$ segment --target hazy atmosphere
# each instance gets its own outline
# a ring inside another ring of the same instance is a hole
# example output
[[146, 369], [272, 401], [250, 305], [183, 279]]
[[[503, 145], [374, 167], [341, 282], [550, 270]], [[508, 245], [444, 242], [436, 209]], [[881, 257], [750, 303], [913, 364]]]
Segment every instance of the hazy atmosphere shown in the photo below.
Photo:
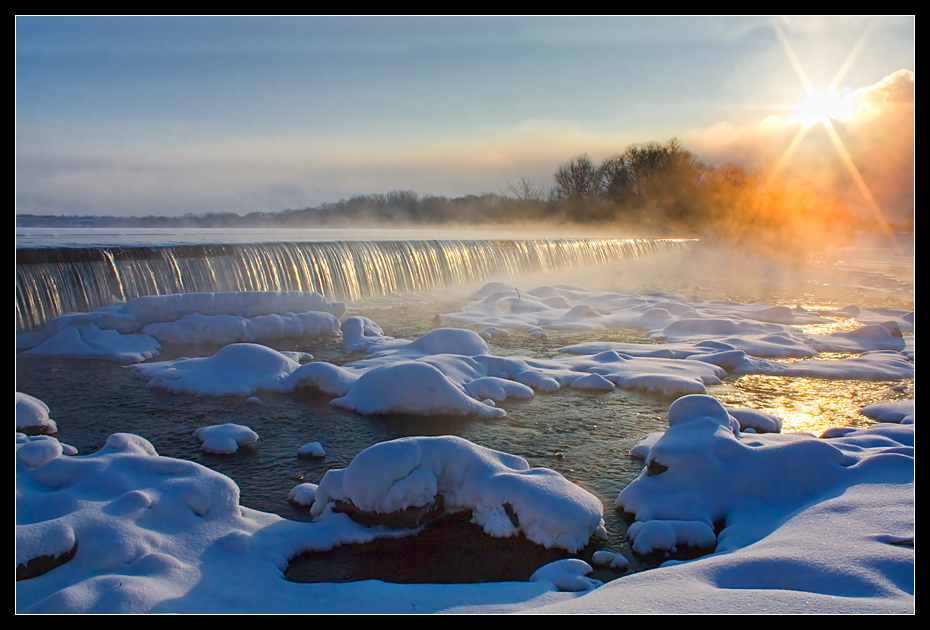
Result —
[[526, 180], [548, 187], [559, 164], [584, 153], [597, 163], [630, 145], [676, 138], [703, 162], [816, 177], [817, 186], [863, 212], [878, 205], [895, 221], [913, 208], [914, 17], [897, 17], [795, 17], [359, 18], [18, 17], [16, 21], [16, 204], [17, 214], [175, 216], [213, 212], [268, 212], [316, 206], [353, 196], [400, 190], [447, 197], [507, 192], [510, 183]]

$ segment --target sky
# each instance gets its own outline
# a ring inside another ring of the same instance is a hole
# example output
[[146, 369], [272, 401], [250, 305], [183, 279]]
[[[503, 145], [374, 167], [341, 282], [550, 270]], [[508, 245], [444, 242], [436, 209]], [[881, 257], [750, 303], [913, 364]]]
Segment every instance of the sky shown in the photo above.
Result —
[[[527, 178], [548, 186], [558, 166], [583, 153], [598, 161], [635, 144], [677, 138], [707, 164], [733, 163], [812, 178], [853, 202], [881, 206], [890, 213], [913, 212], [915, 17], [20, 17], [16, 18], [16, 210], [17, 214], [182, 215], [187, 213], [277, 211], [399, 189], [449, 197], [506, 191], [508, 183]], [[797, 109], [808, 97], [808, 87], [838, 99], [828, 126], [823, 115]]]

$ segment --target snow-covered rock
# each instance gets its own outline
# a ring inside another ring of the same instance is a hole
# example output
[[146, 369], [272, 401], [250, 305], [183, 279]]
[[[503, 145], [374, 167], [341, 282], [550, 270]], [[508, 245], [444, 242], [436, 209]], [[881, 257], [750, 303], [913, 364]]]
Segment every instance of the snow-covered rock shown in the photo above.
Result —
[[201, 449], [208, 452], [220, 454], [230, 454], [238, 451], [239, 446], [257, 441], [260, 436], [247, 426], [230, 423], [219, 425], [214, 425], [198, 428], [193, 435], [202, 441]]
[[19, 431], [52, 434], [57, 433], [57, 424], [49, 416], [49, 407], [42, 401], [25, 393], [15, 392], [15, 430]]
[[507, 537], [522, 533], [530, 540], [547, 548], [558, 547], [573, 553], [586, 545], [592, 536], [604, 537], [603, 508], [600, 500], [554, 471], [543, 468], [533, 468], [522, 458], [482, 447], [455, 436], [404, 438], [374, 445], [356, 456], [347, 468], [327, 471], [319, 485], [311, 512], [316, 518], [341, 502], [372, 515], [389, 515], [412, 509], [431, 509], [438, 504], [444, 514], [471, 510], [473, 522], [481, 526], [490, 536]]
[[313, 441], [301, 446], [298, 450], [298, 455], [302, 457], [324, 457], [326, 452], [319, 441]]

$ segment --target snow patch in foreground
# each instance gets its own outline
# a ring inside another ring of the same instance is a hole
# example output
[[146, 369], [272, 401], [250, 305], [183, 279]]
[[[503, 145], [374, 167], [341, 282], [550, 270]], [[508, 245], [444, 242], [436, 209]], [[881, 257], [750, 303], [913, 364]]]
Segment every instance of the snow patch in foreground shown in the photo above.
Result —
[[[634, 515], [637, 522], [628, 529], [635, 551], [642, 553], [664, 550], [674, 554], [681, 547], [716, 548], [717, 554], [738, 549], [760, 540], [793, 514], [837, 495], [850, 487], [863, 483], [912, 484], [914, 479], [914, 430], [897, 425], [881, 424], [866, 430], [852, 430], [835, 439], [819, 439], [807, 433], [741, 433], [734, 417], [714, 398], [696, 395], [680, 398], [669, 407], [667, 431], [649, 447], [644, 472], [617, 496], [616, 507]], [[725, 526], [714, 541], [714, 525]]]
[[[726, 410], [710, 398], [696, 396], [682, 399], [671, 413], [673, 424], [659, 439], [645, 441], [646, 456], [668, 464], [664, 473], [640, 476], [621, 496], [635, 499], [637, 519], [691, 522], [696, 529], [718, 513], [726, 520], [713, 554], [685, 563], [672, 562], [598, 586], [587, 578], [587, 563], [562, 562], [540, 568], [533, 582], [449, 585], [404, 585], [370, 581], [342, 584], [296, 584], [282, 579], [287, 560], [306, 550], [321, 550], [398, 534], [380, 527], [366, 527], [328, 508], [312, 523], [296, 522], [239, 506], [239, 488], [228, 478], [196, 463], [159, 456], [142, 437], [115, 433], [97, 453], [76, 457], [53, 437], [15, 435], [16, 564], [25, 565], [38, 558], [58, 558], [61, 566], [16, 584], [16, 610], [20, 613], [409, 613], [413, 612], [666, 613], [914, 613], [914, 426], [882, 424], [825, 441], [806, 434], [736, 434]], [[432, 438], [434, 447], [452, 454], [452, 465], [436, 470], [441, 458], [429, 449], [400, 447], [402, 463], [377, 451], [361, 458], [359, 472], [378, 473], [347, 482], [376, 504], [385, 493], [388, 506], [406, 505], [413, 495], [433, 499], [431, 480], [480, 497], [487, 486], [498, 525], [516, 529], [500, 500], [509, 498], [522, 527], [539, 510], [552, 523], [564, 522], [578, 540], [589, 534], [547, 492], [534, 497], [525, 513], [509, 478], [532, 472], [522, 459], [465, 443]], [[595, 530], [594, 498], [562, 478], [557, 489], [581, 493], [580, 504], [594, 499], [585, 514]], [[300, 484], [291, 494], [291, 501], [303, 505], [318, 498], [314, 484]], [[605, 565], [618, 559], [597, 553], [592, 561]], [[344, 490], [347, 469], [335, 472]], [[410, 466], [411, 478], [395, 476]], [[580, 590], [580, 596], [559, 589]]]

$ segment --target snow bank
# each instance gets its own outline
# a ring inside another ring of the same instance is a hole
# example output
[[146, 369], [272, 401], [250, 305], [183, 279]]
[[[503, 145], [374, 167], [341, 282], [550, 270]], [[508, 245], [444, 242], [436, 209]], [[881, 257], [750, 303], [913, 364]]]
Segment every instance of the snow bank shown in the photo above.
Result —
[[16, 336], [18, 349], [30, 354], [106, 357], [125, 362], [138, 362], [158, 355], [160, 348], [159, 340], [168, 343], [221, 343], [266, 341], [284, 337], [318, 337], [338, 335], [338, 319], [345, 311], [345, 304], [331, 302], [314, 292], [275, 292], [243, 291], [238, 292], [197, 293], [145, 296], [107, 306], [89, 313], [68, 313], [48, 322], [41, 331]]
[[161, 343], [184, 344], [226, 344], [238, 342], [264, 342], [284, 338], [309, 338], [336, 337], [340, 331], [340, 323], [337, 317], [329, 313], [321, 312], [306, 312], [263, 315], [251, 318], [228, 314], [207, 316], [197, 313], [185, 316], [176, 321], [168, 322], [156, 322], [143, 328], [143, 332], [155, 338]]
[[158, 355], [161, 347], [157, 340], [147, 334], [122, 334], [115, 330], [104, 330], [93, 324], [69, 325], [35, 347], [25, 351], [21, 354], [29, 355], [99, 357], [125, 362], [139, 362]]
[[522, 458], [482, 447], [454, 436], [404, 438], [374, 445], [356, 456], [347, 468], [328, 471], [319, 485], [311, 512], [317, 518], [329, 508], [347, 504], [371, 515], [388, 515], [412, 509], [437, 510], [439, 514], [472, 510], [472, 520], [492, 536], [507, 537], [522, 533], [530, 540], [548, 548], [557, 547], [574, 552], [584, 547], [592, 536], [606, 537], [600, 500], [555, 472], [544, 468], [533, 468]]
[[[822, 440], [808, 434], [768, 434], [740, 433], [730, 413], [715, 399], [704, 396], [686, 396], [675, 401], [668, 410], [669, 430], [651, 446], [642, 475], [618, 494], [617, 507], [634, 515], [637, 522], [629, 531], [635, 551], [645, 553], [661, 549], [673, 554], [679, 546], [716, 547], [717, 555], [751, 545], [770, 533], [793, 514], [834, 497], [859, 484], [896, 484], [912, 488], [914, 473], [913, 430], [886, 424], [867, 430], [854, 430], [837, 439]], [[714, 542], [714, 526], [723, 527]]]

